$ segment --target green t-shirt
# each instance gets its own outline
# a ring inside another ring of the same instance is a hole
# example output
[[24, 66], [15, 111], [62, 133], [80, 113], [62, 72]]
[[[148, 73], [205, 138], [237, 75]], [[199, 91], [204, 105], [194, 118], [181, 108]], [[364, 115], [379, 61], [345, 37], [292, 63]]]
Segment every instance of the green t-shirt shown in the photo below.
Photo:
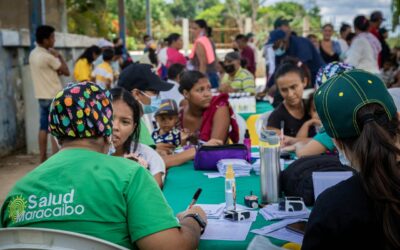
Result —
[[330, 151], [333, 151], [335, 148], [335, 146], [331, 137], [324, 131], [322, 131], [314, 136], [313, 139], [321, 144]]
[[135, 247], [132, 243], [143, 237], [163, 230], [180, 226], [171, 209], [154, 179], [148, 171], [133, 161], [118, 157], [110, 156], [86, 149], [65, 149], [56, 154], [17, 182], [7, 197], [1, 209], [0, 220], [0, 227], [38, 227], [65, 230], [90, 235], [130, 248]]
[[155, 145], [155, 143], [151, 136], [151, 135], [144, 121], [143, 122], [143, 118], [141, 118], [140, 121], [140, 125], [139, 142], [148, 146]]

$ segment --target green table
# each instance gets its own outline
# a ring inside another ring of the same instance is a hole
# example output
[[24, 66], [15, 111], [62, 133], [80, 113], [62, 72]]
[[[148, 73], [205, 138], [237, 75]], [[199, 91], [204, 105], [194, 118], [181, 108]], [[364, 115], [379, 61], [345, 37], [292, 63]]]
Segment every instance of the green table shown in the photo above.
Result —
[[265, 101], [257, 101], [256, 104], [256, 113], [240, 113], [241, 116], [247, 121], [248, 118], [252, 115], [257, 114], [261, 114], [271, 110], [273, 110], [273, 108], [271, 104], [269, 102]]
[[[202, 173], [205, 173], [202, 171], [195, 171], [193, 167], [193, 162], [191, 161], [180, 166], [169, 169], [163, 191], [168, 202], [176, 214], [186, 209], [191, 200], [194, 193], [198, 188], [202, 188], [203, 190], [198, 200], [198, 204], [217, 204], [225, 202], [224, 178], [216, 178], [210, 179]], [[237, 203], [244, 205], [244, 196], [249, 195], [250, 191], [254, 191], [252, 192], [260, 198], [260, 183], [259, 176], [253, 174], [248, 177], [240, 177], [236, 178], [237, 192]], [[246, 249], [255, 234], [249, 232], [245, 241], [231, 241], [201, 240], [200, 242], [199, 249]], [[259, 213], [257, 219], [252, 225], [250, 230], [261, 228], [272, 223], [265, 220]], [[285, 241], [270, 238], [272, 243], [279, 245], [284, 245]]]

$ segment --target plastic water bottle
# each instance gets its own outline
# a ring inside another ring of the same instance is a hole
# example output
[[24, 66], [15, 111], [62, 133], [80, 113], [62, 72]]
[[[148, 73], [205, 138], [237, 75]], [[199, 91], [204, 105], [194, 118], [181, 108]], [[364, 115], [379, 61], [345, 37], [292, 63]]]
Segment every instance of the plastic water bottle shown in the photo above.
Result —
[[236, 191], [235, 178], [235, 174], [233, 170], [232, 165], [228, 165], [227, 172], [226, 170], [225, 185], [225, 196], [226, 206], [226, 210], [234, 210], [235, 207], [234, 202], [234, 196]]
[[274, 203], [278, 202], [280, 193], [279, 186], [279, 177], [281, 169], [280, 166], [280, 138], [275, 131], [269, 130], [262, 130], [260, 138], [260, 173], [261, 195], [262, 203]]

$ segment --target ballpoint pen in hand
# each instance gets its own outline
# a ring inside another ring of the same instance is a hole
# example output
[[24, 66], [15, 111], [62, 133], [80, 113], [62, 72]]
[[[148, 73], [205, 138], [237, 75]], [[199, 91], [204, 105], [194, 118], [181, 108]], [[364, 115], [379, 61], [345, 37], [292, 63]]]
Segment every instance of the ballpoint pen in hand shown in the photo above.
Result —
[[186, 210], [192, 208], [192, 206], [196, 203], [198, 198], [200, 195], [202, 191], [202, 189], [200, 188], [198, 188], [194, 195], [190, 204], [189, 205]]

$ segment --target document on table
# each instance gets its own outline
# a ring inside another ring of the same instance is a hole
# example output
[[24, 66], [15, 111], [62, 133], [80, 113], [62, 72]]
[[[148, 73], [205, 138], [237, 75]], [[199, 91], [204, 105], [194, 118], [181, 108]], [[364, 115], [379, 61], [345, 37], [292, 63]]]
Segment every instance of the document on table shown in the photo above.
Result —
[[303, 235], [299, 233], [293, 232], [285, 228], [282, 228], [280, 229], [267, 234], [267, 236], [282, 240], [283, 240], [300, 244], [302, 244], [303, 238], [304, 237]]
[[255, 229], [251, 231], [253, 233], [263, 235], [265, 236], [274, 231], [276, 231], [280, 229], [285, 227], [287, 225], [301, 220], [298, 219], [286, 219], [282, 220], [272, 224], [259, 229]]
[[202, 240], [217, 240], [238, 241], [244, 241], [246, 238], [252, 224], [252, 221], [248, 221], [234, 222], [223, 219], [218, 220], [208, 220], [207, 226], [204, 233], [201, 237]]
[[222, 204], [198, 204], [195, 206], [200, 206], [204, 211], [206, 214], [208, 219], [218, 219], [222, 216], [224, 208], [225, 208], [225, 203], [220, 203]]
[[313, 171], [312, 176], [314, 191], [314, 195], [315, 201], [319, 195], [320, 194], [328, 188], [337, 184], [340, 182], [345, 180], [351, 177], [354, 174], [350, 171], [340, 171], [336, 172], [314, 172]]

